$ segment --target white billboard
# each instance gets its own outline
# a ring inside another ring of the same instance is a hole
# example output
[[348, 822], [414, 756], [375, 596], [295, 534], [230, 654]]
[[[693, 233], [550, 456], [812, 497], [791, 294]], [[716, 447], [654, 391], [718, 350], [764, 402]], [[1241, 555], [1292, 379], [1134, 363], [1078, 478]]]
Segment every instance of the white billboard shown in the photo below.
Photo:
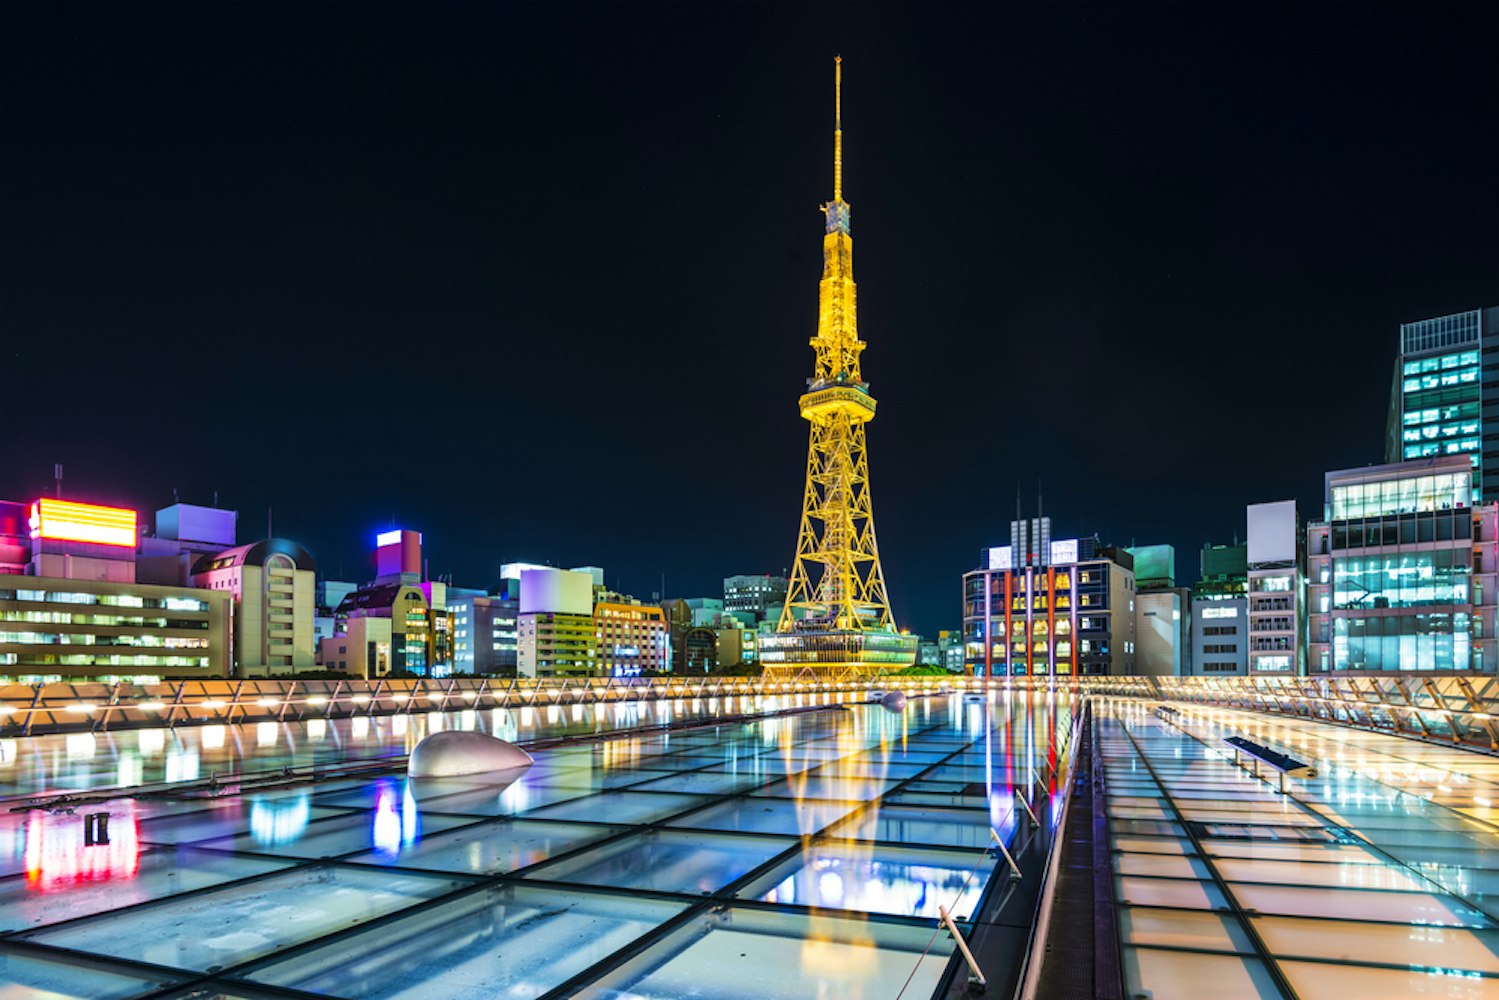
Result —
[[1057, 566], [1074, 564], [1078, 561], [1079, 547], [1078, 538], [1055, 541], [1050, 542], [1050, 565]]
[[1296, 561], [1296, 543], [1297, 519], [1295, 500], [1255, 504], [1247, 506], [1247, 559], [1249, 566]]
[[532, 613], [558, 613], [591, 615], [593, 610], [593, 577], [588, 573], [556, 569], [525, 569], [520, 572], [519, 612], [523, 614]]
[[988, 550], [988, 570], [1010, 570], [1013, 564], [1011, 545], [1002, 547], [993, 547]]

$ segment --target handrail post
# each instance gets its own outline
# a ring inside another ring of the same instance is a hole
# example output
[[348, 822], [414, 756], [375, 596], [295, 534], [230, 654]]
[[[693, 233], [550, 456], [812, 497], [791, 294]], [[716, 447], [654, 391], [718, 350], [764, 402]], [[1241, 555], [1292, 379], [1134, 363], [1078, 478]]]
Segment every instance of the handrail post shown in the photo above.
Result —
[[987, 981], [962, 935], [945, 906], [939, 905], [939, 913], [941, 921], [947, 928], [952, 935], [969, 968], [969, 980], [970, 992], [982, 992], [987, 985]]
[[1021, 872], [1012, 856], [1005, 846], [997, 831], [991, 826], [991, 837], [1005, 859], [1010, 869], [1010, 879], [1013, 881], [1019, 881], [1023, 878]]

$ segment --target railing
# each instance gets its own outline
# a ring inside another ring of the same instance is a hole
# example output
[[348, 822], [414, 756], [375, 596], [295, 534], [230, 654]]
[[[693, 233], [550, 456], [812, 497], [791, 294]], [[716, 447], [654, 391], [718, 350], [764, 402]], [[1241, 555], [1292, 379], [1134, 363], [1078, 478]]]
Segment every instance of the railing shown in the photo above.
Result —
[[833, 701], [863, 698], [873, 687], [916, 695], [935, 692], [944, 686], [958, 692], [995, 689], [1017, 692], [1054, 691], [1106, 697], [1151, 698], [1213, 704], [1345, 724], [1373, 730], [1499, 750], [1499, 677], [1483, 674], [1425, 676], [1409, 673], [1378, 676], [1140, 677], [868, 677], [780, 679], [718, 677], [517, 679], [466, 678], [395, 680], [175, 680], [153, 685], [66, 683], [0, 686], [0, 736], [209, 724], [339, 718], [482, 708], [537, 707], [608, 702], [834, 695]]
[[0, 736], [23, 736], [35, 734], [273, 721], [296, 721], [423, 712], [640, 701], [763, 698], [833, 695], [834, 702], [866, 697], [873, 686], [916, 694], [936, 693], [944, 684], [954, 690], [983, 689], [983, 680], [955, 676], [841, 680], [768, 680], [732, 677], [507, 679], [461, 678], [389, 680], [277, 680], [263, 679], [175, 680], [153, 685], [66, 683], [0, 686]]

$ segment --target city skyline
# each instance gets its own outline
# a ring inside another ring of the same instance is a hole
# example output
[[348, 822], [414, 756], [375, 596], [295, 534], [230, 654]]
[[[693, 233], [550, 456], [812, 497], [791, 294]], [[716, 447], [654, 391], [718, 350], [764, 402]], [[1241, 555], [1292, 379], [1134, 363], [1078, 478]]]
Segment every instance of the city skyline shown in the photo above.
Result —
[[[1495, 304], [1498, 103], [1483, 74], [1498, 15], [1491, 6], [1208, 9], [1095, 7], [845, 11], [557, 11], [499, 8], [299, 8], [295, 33], [267, 8], [7, 7], [0, 15], [0, 169], [0, 497], [26, 501], [51, 490], [53, 463], [65, 464], [64, 496], [153, 510], [179, 498], [239, 509], [243, 542], [273, 506], [277, 533], [309, 544], [327, 575], [361, 580], [374, 532], [396, 525], [425, 532], [433, 572], [482, 587], [508, 559], [604, 565], [614, 585], [642, 596], [714, 594], [725, 575], [786, 570], [804, 429], [792, 404], [816, 321], [814, 211], [826, 194], [826, 66], [837, 51], [852, 65], [848, 188], [859, 213], [865, 320], [886, 417], [873, 429], [882, 549], [897, 624], [928, 635], [958, 624], [959, 578], [1008, 528], [1018, 484], [1032, 516], [1039, 482], [1059, 534], [1174, 544], [1188, 580], [1201, 544], [1242, 535], [1245, 503], [1296, 497], [1303, 517], [1319, 517], [1323, 472], [1379, 462], [1399, 324]], [[518, 39], [567, 30], [565, 52], [532, 51]], [[649, 24], [646, 47], [619, 51], [618, 31]]]

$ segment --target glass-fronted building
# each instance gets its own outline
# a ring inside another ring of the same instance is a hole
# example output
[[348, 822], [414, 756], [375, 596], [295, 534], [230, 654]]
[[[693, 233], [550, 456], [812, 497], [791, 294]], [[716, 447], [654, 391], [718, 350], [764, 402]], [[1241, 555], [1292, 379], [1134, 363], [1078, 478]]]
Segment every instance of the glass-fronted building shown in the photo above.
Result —
[[964, 671], [975, 676], [1082, 675], [1134, 674], [1135, 670], [1134, 563], [1126, 551], [1101, 546], [1096, 538], [1052, 540], [1049, 517], [1011, 523], [1011, 545], [984, 550], [984, 567], [964, 574]]
[[1494, 636], [1499, 528], [1499, 504], [1472, 504], [1474, 472], [1466, 455], [1459, 454], [1330, 473], [1326, 477], [1327, 521], [1309, 526], [1308, 545], [1310, 673], [1412, 671], [1496, 671]]
[[10, 575], [0, 576], [0, 683], [157, 678], [223, 678], [231, 675], [229, 594], [221, 591], [123, 582]]
[[[1499, 363], [1499, 306], [1403, 324], [1391, 393], [1386, 450], [1387, 462], [1457, 455], [1467, 457], [1473, 471], [1471, 494], [1473, 503], [1481, 503], [1485, 497], [1484, 466], [1499, 468]], [[1483, 431], [1485, 424], [1494, 430], [1486, 436]]]

